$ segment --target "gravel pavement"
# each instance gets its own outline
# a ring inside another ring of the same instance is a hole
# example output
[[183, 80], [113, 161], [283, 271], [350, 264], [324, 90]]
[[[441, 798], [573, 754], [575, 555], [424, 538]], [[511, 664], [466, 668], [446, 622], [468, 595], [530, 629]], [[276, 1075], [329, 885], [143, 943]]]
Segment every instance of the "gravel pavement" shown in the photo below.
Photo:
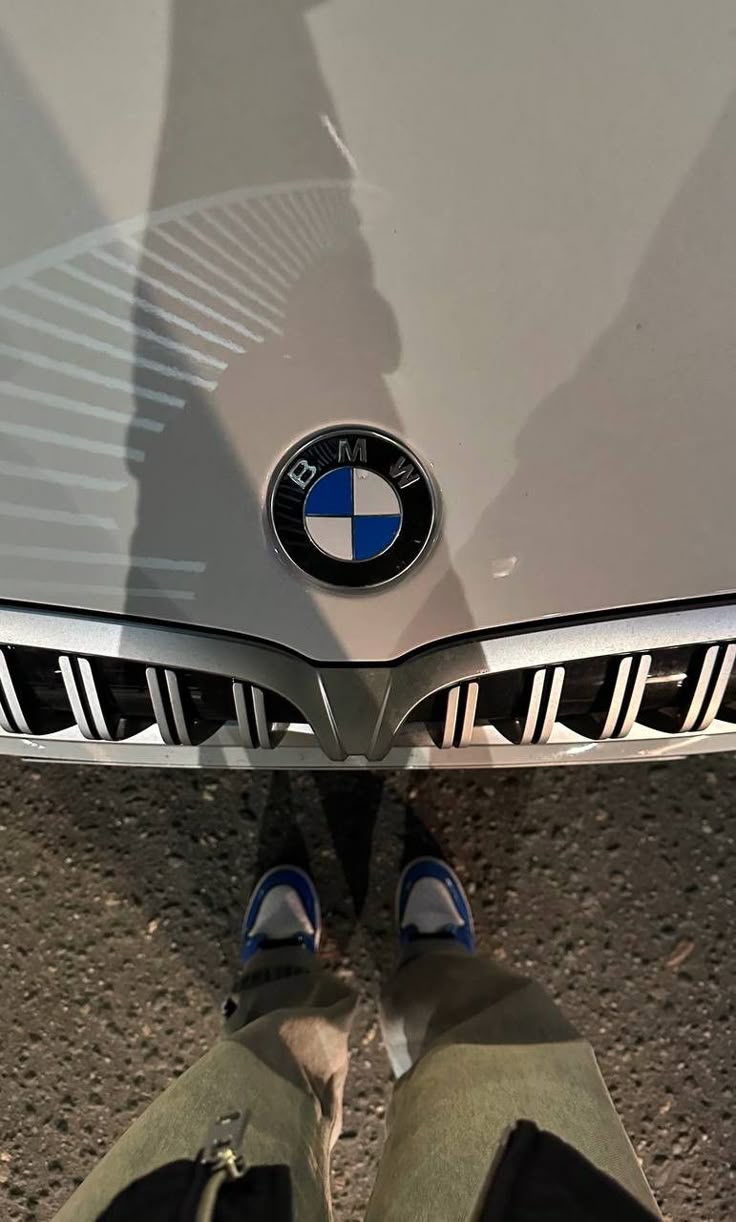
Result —
[[734, 1219], [736, 1149], [733, 937], [736, 884], [733, 802], [736, 760], [725, 756], [660, 765], [514, 772], [407, 774], [259, 774], [41, 768], [10, 760], [0, 763], [3, 994], [0, 1029], [0, 1213], [7, 1222], [47, 1220], [94, 1161], [157, 1092], [207, 1048], [217, 1032], [219, 998], [230, 983], [233, 951], [244, 899], [261, 863], [269, 863], [285, 837], [302, 841], [321, 890], [329, 934], [326, 951], [335, 965], [351, 967], [362, 996], [346, 1100], [345, 1127], [334, 1161], [337, 1222], [361, 1219], [380, 1146], [390, 1076], [377, 1034], [375, 1000], [380, 975], [391, 961], [390, 906], [407, 835], [427, 826], [470, 887], [482, 946], [509, 964], [539, 975], [597, 1047], [607, 1081], [667, 1217], [687, 1222]]

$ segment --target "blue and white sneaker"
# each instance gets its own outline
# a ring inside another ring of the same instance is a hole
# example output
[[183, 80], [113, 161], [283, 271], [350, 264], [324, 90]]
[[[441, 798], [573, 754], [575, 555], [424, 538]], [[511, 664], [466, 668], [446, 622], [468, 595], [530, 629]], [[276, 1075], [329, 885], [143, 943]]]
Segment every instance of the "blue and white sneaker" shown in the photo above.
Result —
[[319, 946], [322, 928], [320, 904], [313, 882], [305, 872], [296, 866], [277, 866], [265, 873], [256, 885], [247, 906], [242, 928], [240, 948], [240, 963], [245, 964], [256, 952], [286, 947], [301, 947], [314, 954]]
[[400, 877], [396, 895], [396, 917], [402, 951], [425, 938], [440, 938], [454, 941], [472, 953], [475, 948], [474, 926], [470, 905], [463, 887], [455, 872], [439, 858], [421, 857], [409, 862]]

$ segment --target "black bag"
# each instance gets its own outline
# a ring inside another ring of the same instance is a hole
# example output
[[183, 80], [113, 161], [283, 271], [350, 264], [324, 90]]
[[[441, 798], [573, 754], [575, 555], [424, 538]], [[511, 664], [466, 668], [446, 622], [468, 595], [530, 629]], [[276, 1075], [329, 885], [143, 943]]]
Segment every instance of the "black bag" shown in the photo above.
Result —
[[290, 1168], [284, 1165], [268, 1165], [245, 1168], [240, 1151], [246, 1118], [238, 1112], [215, 1121], [206, 1145], [195, 1160], [183, 1159], [168, 1163], [135, 1181], [122, 1190], [100, 1216], [97, 1222], [293, 1222]]
[[181, 1160], [166, 1165], [134, 1182], [121, 1192], [99, 1218], [98, 1222], [293, 1222], [290, 1169], [281, 1165], [253, 1167], [237, 1180], [223, 1177], [208, 1215], [201, 1212], [204, 1191], [213, 1178], [212, 1167], [190, 1160]]
[[477, 1217], [479, 1222], [656, 1222], [656, 1217], [617, 1182], [594, 1166], [575, 1149], [553, 1134], [540, 1130], [531, 1121], [520, 1121], [513, 1130], [502, 1153], [491, 1174], [490, 1187]]

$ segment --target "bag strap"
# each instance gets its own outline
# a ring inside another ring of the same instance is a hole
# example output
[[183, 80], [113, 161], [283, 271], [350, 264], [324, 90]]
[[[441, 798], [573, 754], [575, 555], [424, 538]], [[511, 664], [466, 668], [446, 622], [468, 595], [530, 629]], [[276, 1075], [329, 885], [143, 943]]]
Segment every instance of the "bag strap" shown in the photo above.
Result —
[[194, 1217], [194, 1222], [214, 1222], [218, 1196], [223, 1184], [229, 1180], [241, 1178], [245, 1175], [246, 1168], [242, 1150], [243, 1139], [247, 1122], [247, 1114], [235, 1111], [220, 1117], [213, 1122], [204, 1147], [199, 1156], [199, 1162], [212, 1170], [203, 1188]]

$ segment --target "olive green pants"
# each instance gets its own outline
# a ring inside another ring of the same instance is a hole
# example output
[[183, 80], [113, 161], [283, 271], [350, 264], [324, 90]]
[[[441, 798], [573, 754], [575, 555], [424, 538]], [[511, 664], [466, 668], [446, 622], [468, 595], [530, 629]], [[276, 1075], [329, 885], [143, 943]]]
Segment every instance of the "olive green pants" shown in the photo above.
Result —
[[[389, 1111], [386, 1142], [367, 1216], [368, 1222], [471, 1222], [482, 1196], [492, 1162], [513, 1122], [527, 1118], [569, 1142], [657, 1213], [648, 1185], [608, 1094], [589, 1044], [581, 1039], [540, 986], [447, 942], [434, 942], [399, 967], [382, 998], [382, 1027], [387, 1050], [398, 1079]], [[302, 950], [276, 950], [255, 957], [241, 983], [221, 1040], [147, 1109], [100, 1162], [57, 1215], [57, 1222], [92, 1222], [124, 1185], [170, 1160], [197, 1155], [213, 1119], [232, 1110], [247, 1111], [249, 1118], [242, 1148], [248, 1164], [279, 1163], [291, 1166], [295, 1222], [322, 1222], [330, 1218], [329, 1159], [340, 1129], [343, 1090], [348, 1067], [348, 1039], [355, 1006], [354, 992]]]

